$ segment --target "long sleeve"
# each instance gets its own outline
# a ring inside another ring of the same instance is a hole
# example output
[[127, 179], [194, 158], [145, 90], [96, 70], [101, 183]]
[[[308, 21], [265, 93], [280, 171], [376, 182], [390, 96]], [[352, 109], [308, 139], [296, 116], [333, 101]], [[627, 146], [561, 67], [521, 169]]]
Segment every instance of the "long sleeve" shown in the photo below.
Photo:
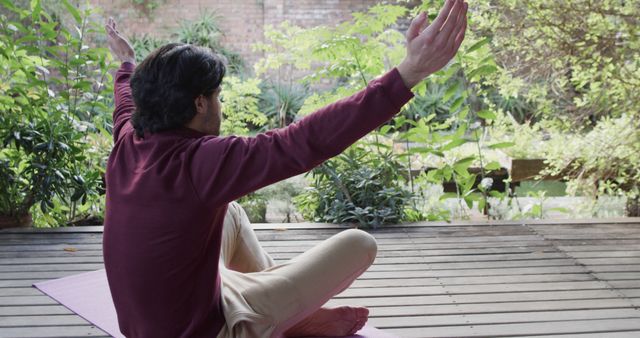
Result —
[[396, 68], [383, 76], [371, 82], [368, 87], [353, 95], [329, 105], [285, 128], [272, 131], [251, 138], [239, 137], [220, 137], [206, 138], [202, 141], [193, 145], [189, 163], [194, 189], [205, 204], [218, 205], [229, 202], [255, 190], [284, 179], [307, 171], [336, 155], [377, 127], [391, 119], [413, 96], [412, 92], [405, 86]]
[[113, 133], [114, 141], [117, 141], [122, 133], [123, 128], [128, 124], [135, 108], [135, 106], [131, 94], [130, 79], [136, 66], [131, 63], [124, 61], [116, 73], [114, 86], [115, 108], [113, 115]]

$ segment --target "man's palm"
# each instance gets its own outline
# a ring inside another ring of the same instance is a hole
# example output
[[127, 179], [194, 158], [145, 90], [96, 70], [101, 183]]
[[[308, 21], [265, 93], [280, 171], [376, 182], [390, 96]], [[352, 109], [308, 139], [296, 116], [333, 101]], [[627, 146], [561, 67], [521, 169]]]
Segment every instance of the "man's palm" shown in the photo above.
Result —
[[126, 62], [135, 63], [135, 52], [133, 48], [129, 42], [124, 38], [116, 28], [116, 24], [113, 18], [109, 18], [109, 19], [105, 27], [107, 34], [108, 46], [112, 53], [116, 58], [122, 62]]
[[407, 33], [407, 54], [404, 61], [397, 67], [407, 87], [411, 88], [427, 76], [437, 71], [446, 65], [455, 55], [464, 39], [467, 24], [466, 15], [468, 7], [467, 3], [462, 0], [447, 0], [434, 22], [429, 25], [426, 13], [422, 13], [416, 18], [412, 22]]

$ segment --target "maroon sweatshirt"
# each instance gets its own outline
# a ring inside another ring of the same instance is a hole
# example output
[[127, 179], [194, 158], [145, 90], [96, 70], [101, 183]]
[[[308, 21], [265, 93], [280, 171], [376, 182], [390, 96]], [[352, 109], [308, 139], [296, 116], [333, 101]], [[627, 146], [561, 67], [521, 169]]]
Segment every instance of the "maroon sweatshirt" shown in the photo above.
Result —
[[406, 87], [396, 69], [373, 81], [364, 90], [328, 106], [287, 127], [251, 137], [225, 137], [209, 136], [191, 129], [183, 128], [137, 137], [129, 120], [134, 109], [129, 83], [134, 64], [123, 63], [115, 77], [115, 110], [113, 116], [114, 147], [110, 155], [106, 172], [107, 197], [103, 243], [104, 261], [121, 331], [127, 337], [155, 338], [196, 337], [216, 337], [224, 323], [218, 267], [223, 219], [229, 202], [265, 186], [309, 170], [341, 152], [347, 147], [394, 116], [413, 95]]

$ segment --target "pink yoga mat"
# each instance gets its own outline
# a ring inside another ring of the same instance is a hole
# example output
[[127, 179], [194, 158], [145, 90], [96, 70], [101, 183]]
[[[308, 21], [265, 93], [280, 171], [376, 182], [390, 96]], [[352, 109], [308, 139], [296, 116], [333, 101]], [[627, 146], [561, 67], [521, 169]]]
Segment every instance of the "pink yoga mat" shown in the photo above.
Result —
[[[33, 284], [34, 286], [77, 314], [109, 334], [118, 338], [125, 338], [119, 331], [115, 309], [112, 301], [105, 270], [99, 270]], [[367, 326], [351, 338], [398, 338], [370, 326]]]

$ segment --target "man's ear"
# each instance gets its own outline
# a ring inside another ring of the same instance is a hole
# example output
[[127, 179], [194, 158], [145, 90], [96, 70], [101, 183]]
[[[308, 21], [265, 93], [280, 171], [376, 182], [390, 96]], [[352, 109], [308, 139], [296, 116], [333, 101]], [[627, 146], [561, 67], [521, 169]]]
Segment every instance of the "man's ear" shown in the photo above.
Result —
[[195, 101], [195, 105], [197, 113], [200, 114], [204, 112], [206, 112], [207, 105], [207, 101], [203, 95], [199, 95], [201, 96], [196, 97]]

